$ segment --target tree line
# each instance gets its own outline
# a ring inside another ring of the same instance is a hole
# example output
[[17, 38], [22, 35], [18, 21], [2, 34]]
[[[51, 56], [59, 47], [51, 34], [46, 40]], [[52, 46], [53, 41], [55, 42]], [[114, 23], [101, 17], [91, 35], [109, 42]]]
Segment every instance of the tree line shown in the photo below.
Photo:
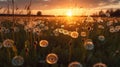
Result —
[[97, 13], [99, 14], [94, 14], [91, 16], [95, 16], [106, 17], [120, 17], [120, 9], [115, 9], [117, 10], [111, 9], [109, 9], [105, 11], [101, 10]]

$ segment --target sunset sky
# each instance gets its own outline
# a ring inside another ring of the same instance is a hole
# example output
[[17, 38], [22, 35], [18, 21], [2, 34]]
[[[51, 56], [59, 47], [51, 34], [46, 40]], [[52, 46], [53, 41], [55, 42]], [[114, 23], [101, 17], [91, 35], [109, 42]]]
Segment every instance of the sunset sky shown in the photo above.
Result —
[[[31, 7], [30, 7], [32, 11], [33, 14], [37, 14], [35, 13], [40, 10], [41, 12], [42, 10], [42, 14], [57, 15], [63, 15], [70, 11], [72, 11], [73, 14], [76, 15], [88, 14], [96, 12], [100, 10], [105, 10], [111, 8], [116, 8], [114, 9], [119, 8], [120, 8], [120, 0], [32, 0]], [[23, 11], [25, 14], [25, 11], [24, 10], [26, 5], [29, 5], [30, 1], [31, 0], [15, 0], [15, 4], [18, 9], [18, 11]], [[11, 0], [0, 0], [0, 11], [1, 13], [5, 11], [5, 8], [7, 11], [7, 5], [9, 4], [11, 8], [12, 2], [11, 4]]]

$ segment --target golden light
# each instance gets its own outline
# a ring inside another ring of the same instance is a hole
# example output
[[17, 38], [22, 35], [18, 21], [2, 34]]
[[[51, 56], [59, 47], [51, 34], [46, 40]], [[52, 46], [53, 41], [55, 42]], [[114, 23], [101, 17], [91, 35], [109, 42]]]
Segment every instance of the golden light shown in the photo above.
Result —
[[66, 14], [67, 16], [71, 17], [73, 15], [72, 10], [68, 10]]

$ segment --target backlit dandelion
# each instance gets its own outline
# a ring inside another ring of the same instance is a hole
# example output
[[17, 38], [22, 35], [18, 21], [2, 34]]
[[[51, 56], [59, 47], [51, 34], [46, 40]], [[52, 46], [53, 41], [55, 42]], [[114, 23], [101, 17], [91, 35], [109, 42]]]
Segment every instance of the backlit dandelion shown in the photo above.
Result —
[[12, 47], [14, 45], [14, 41], [10, 39], [7, 39], [3, 41], [3, 46], [6, 47]]
[[115, 28], [112, 26], [111, 28], [110, 26], [109, 32], [112, 33], [116, 32]]
[[79, 34], [78, 32], [74, 31], [70, 33], [70, 36], [73, 38], [78, 38]]
[[49, 54], [48, 54], [46, 58], [46, 62], [50, 64], [54, 64], [57, 63], [58, 59], [58, 56], [56, 54], [52, 53], [51, 53]]
[[87, 33], [86, 32], [82, 32], [79, 34], [83, 37], [86, 37], [87, 35]]
[[94, 47], [94, 45], [91, 39], [87, 39], [86, 41], [85, 39], [84, 45], [85, 49], [90, 50], [92, 50]]
[[13, 56], [12, 63], [14, 66], [19, 66], [23, 65], [24, 61], [24, 58], [21, 56], [15, 56], [14, 58]]
[[107, 65], [103, 63], [99, 62], [101, 63], [97, 63], [92, 66], [94, 67], [107, 67]]
[[49, 43], [48, 42], [47, 40], [41, 40], [39, 43], [40, 46], [43, 47], [47, 47]]
[[102, 35], [98, 36], [98, 38], [100, 41], [104, 41], [105, 39], [106, 38]]
[[68, 66], [69, 67], [83, 67], [82, 64], [76, 61], [75, 62], [71, 62]]

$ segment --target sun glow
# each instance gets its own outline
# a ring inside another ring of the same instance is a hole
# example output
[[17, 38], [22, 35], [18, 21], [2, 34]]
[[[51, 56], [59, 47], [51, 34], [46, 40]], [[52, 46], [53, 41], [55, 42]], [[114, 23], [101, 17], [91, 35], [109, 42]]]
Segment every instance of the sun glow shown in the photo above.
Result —
[[71, 17], [73, 15], [72, 10], [68, 10], [66, 14], [67, 16]]

